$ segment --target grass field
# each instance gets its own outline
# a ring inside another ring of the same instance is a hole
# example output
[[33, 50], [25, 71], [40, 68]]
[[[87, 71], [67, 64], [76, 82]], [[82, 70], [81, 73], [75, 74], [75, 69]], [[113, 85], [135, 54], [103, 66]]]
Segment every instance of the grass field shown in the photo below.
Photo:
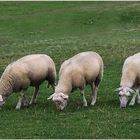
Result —
[[[28, 108], [23, 108], [19, 111], [15, 111], [15, 107], [18, 99], [18, 94], [12, 94], [8, 99], [4, 107], [0, 111], [0, 138], [58, 138], [79, 138], [77, 139], [86, 138], [140, 138], [140, 105], [135, 104], [135, 107], [128, 107], [125, 109], [120, 109], [118, 96], [113, 92], [115, 88], [119, 87], [122, 66], [125, 59], [129, 56], [140, 51], [140, 2], [0, 2], [0, 76], [8, 64], [21, 57], [28, 54], [39, 53], [44, 53], [49, 55], [54, 59], [58, 73], [61, 63], [68, 58], [80, 52], [89, 50], [98, 52], [102, 57], [105, 63], [104, 76], [99, 89], [96, 106], [92, 107], [89, 105], [86, 109], [82, 105], [82, 100], [78, 90], [71, 94], [67, 108], [62, 112], [56, 111], [54, 104], [46, 98], [52, 93], [52, 89], [47, 89], [46, 82], [44, 82], [40, 89], [37, 105], [33, 105]], [[90, 87], [87, 86], [85, 90], [89, 104], [91, 101], [91, 92]], [[32, 87], [28, 89], [28, 97], [31, 98]]]

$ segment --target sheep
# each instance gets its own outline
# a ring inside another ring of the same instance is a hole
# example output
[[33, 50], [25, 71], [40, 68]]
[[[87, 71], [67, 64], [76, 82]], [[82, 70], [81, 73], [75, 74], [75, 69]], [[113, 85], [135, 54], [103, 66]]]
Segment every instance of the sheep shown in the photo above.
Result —
[[140, 88], [140, 53], [137, 53], [132, 56], [128, 57], [125, 61], [123, 65], [122, 71], [122, 75], [120, 84], [120, 88], [118, 88], [114, 91], [119, 91], [118, 93], [120, 97], [119, 96], [120, 102], [120, 107], [126, 107], [128, 102], [129, 97], [132, 93], [133, 94], [133, 98], [131, 100], [129, 104], [130, 106], [134, 106], [136, 99], [137, 96], [137, 103], [140, 103], [140, 92], [139, 94]]
[[95, 52], [89, 51], [88, 52], [84, 52], [80, 53], [65, 61], [63, 63], [61, 66], [59, 73], [59, 80], [57, 85], [55, 88], [55, 93], [51, 95], [48, 99], [52, 99], [55, 103], [58, 110], [63, 110], [67, 104], [67, 101], [71, 92], [76, 89], [80, 89], [80, 94], [82, 95], [83, 99], [83, 105], [86, 106], [87, 106], [87, 102], [84, 93], [84, 88], [87, 84], [91, 86], [92, 92], [92, 100], [91, 105], [95, 106], [97, 94], [99, 84], [103, 76], [103, 61], [100, 55]]
[[16, 106], [16, 109], [20, 109], [22, 105], [25, 106], [26, 106], [29, 104], [27, 99], [26, 98], [25, 93], [27, 89], [29, 86], [33, 86], [34, 87], [34, 91], [31, 99], [30, 104], [36, 103], [36, 98], [38, 93], [39, 87], [43, 81], [47, 80], [48, 81], [48, 85], [51, 85], [54, 90], [54, 88], [56, 77], [56, 72], [55, 65], [52, 59], [48, 56], [44, 54], [31, 54], [33, 55], [28, 55], [23, 57], [16, 61], [8, 65], [2, 75], [0, 81], [0, 106], [2, 107], [6, 100], [8, 96], [9, 96], [14, 92], [20, 92], [18, 102]]

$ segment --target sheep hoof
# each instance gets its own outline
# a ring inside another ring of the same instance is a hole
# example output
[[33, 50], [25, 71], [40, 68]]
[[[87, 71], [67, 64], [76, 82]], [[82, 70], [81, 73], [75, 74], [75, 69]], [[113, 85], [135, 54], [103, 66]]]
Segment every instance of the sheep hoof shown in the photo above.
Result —
[[17, 105], [15, 109], [17, 110], [20, 110], [20, 107], [18, 106]]
[[34, 103], [32, 102], [28, 103], [31, 105]]
[[29, 106], [29, 101], [28, 100], [24, 100], [22, 103], [22, 106], [26, 107]]
[[137, 103], [140, 104], [140, 100], [137, 100]]
[[91, 105], [92, 106], [94, 106], [96, 102], [92, 102]]
[[83, 104], [84, 108], [85, 107], [89, 106], [87, 104]]
[[28, 104], [30, 103], [27, 102], [23, 103], [24, 108], [25, 107], [28, 107], [30, 105]]
[[130, 106], [134, 106], [134, 102], [130, 102], [129, 105]]
[[38, 102], [34, 101], [35, 102], [32, 101], [28, 104], [32, 105], [30, 104], [36, 104]]

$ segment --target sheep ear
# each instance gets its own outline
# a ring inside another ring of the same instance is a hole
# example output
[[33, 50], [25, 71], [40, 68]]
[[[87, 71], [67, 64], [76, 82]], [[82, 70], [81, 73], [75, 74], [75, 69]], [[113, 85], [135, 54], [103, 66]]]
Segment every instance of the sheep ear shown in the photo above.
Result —
[[55, 93], [50, 96], [51, 97], [46, 98], [49, 100], [52, 99], [55, 94]]
[[62, 98], [63, 96], [63, 99], [68, 99], [68, 95], [63, 94]]
[[121, 88], [123, 87], [118, 87], [120, 88], [117, 88], [113, 91], [117, 92], [123, 89]]

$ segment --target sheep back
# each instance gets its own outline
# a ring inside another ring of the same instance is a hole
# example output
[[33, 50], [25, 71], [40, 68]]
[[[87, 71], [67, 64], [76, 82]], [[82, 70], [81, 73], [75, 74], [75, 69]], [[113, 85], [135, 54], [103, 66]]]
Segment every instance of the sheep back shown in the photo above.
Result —
[[140, 53], [138, 53], [134, 55], [127, 58], [124, 63], [123, 65], [122, 72], [121, 82], [120, 85], [124, 87], [126, 86], [129, 87], [135, 86], [139, 83], [140, 85]]
[[85, 83], [89, 83], [94, 82], [97, 77], [99, 77], [101, 79], [103, 75], [103, 61], [100, 55], [99, 55], [95, 52], [83, 52], [76, 55], [68, 60], [65, 61], [61, 66], [59, 74], [60, 79], [66, 79], [67, 77], [71, 77], [72, 86], [75, 87], [79, 87], [84, 86]]
[[35, 54], [31, 55], [28, 55], [8, 65], [5, 71], [2, 76], [2, 79], [12, 79], [12, 82], [14, 82], [14, 90], [18, 90], [22, 88], [26, 88], [30, 85], [33, 86], [40, 85], [44, 80], [48, 80], [49, 82], [54, 83], [56, 78], [56, 74], [55, 65], [52, 59], [48, 56], [44, 54]]

